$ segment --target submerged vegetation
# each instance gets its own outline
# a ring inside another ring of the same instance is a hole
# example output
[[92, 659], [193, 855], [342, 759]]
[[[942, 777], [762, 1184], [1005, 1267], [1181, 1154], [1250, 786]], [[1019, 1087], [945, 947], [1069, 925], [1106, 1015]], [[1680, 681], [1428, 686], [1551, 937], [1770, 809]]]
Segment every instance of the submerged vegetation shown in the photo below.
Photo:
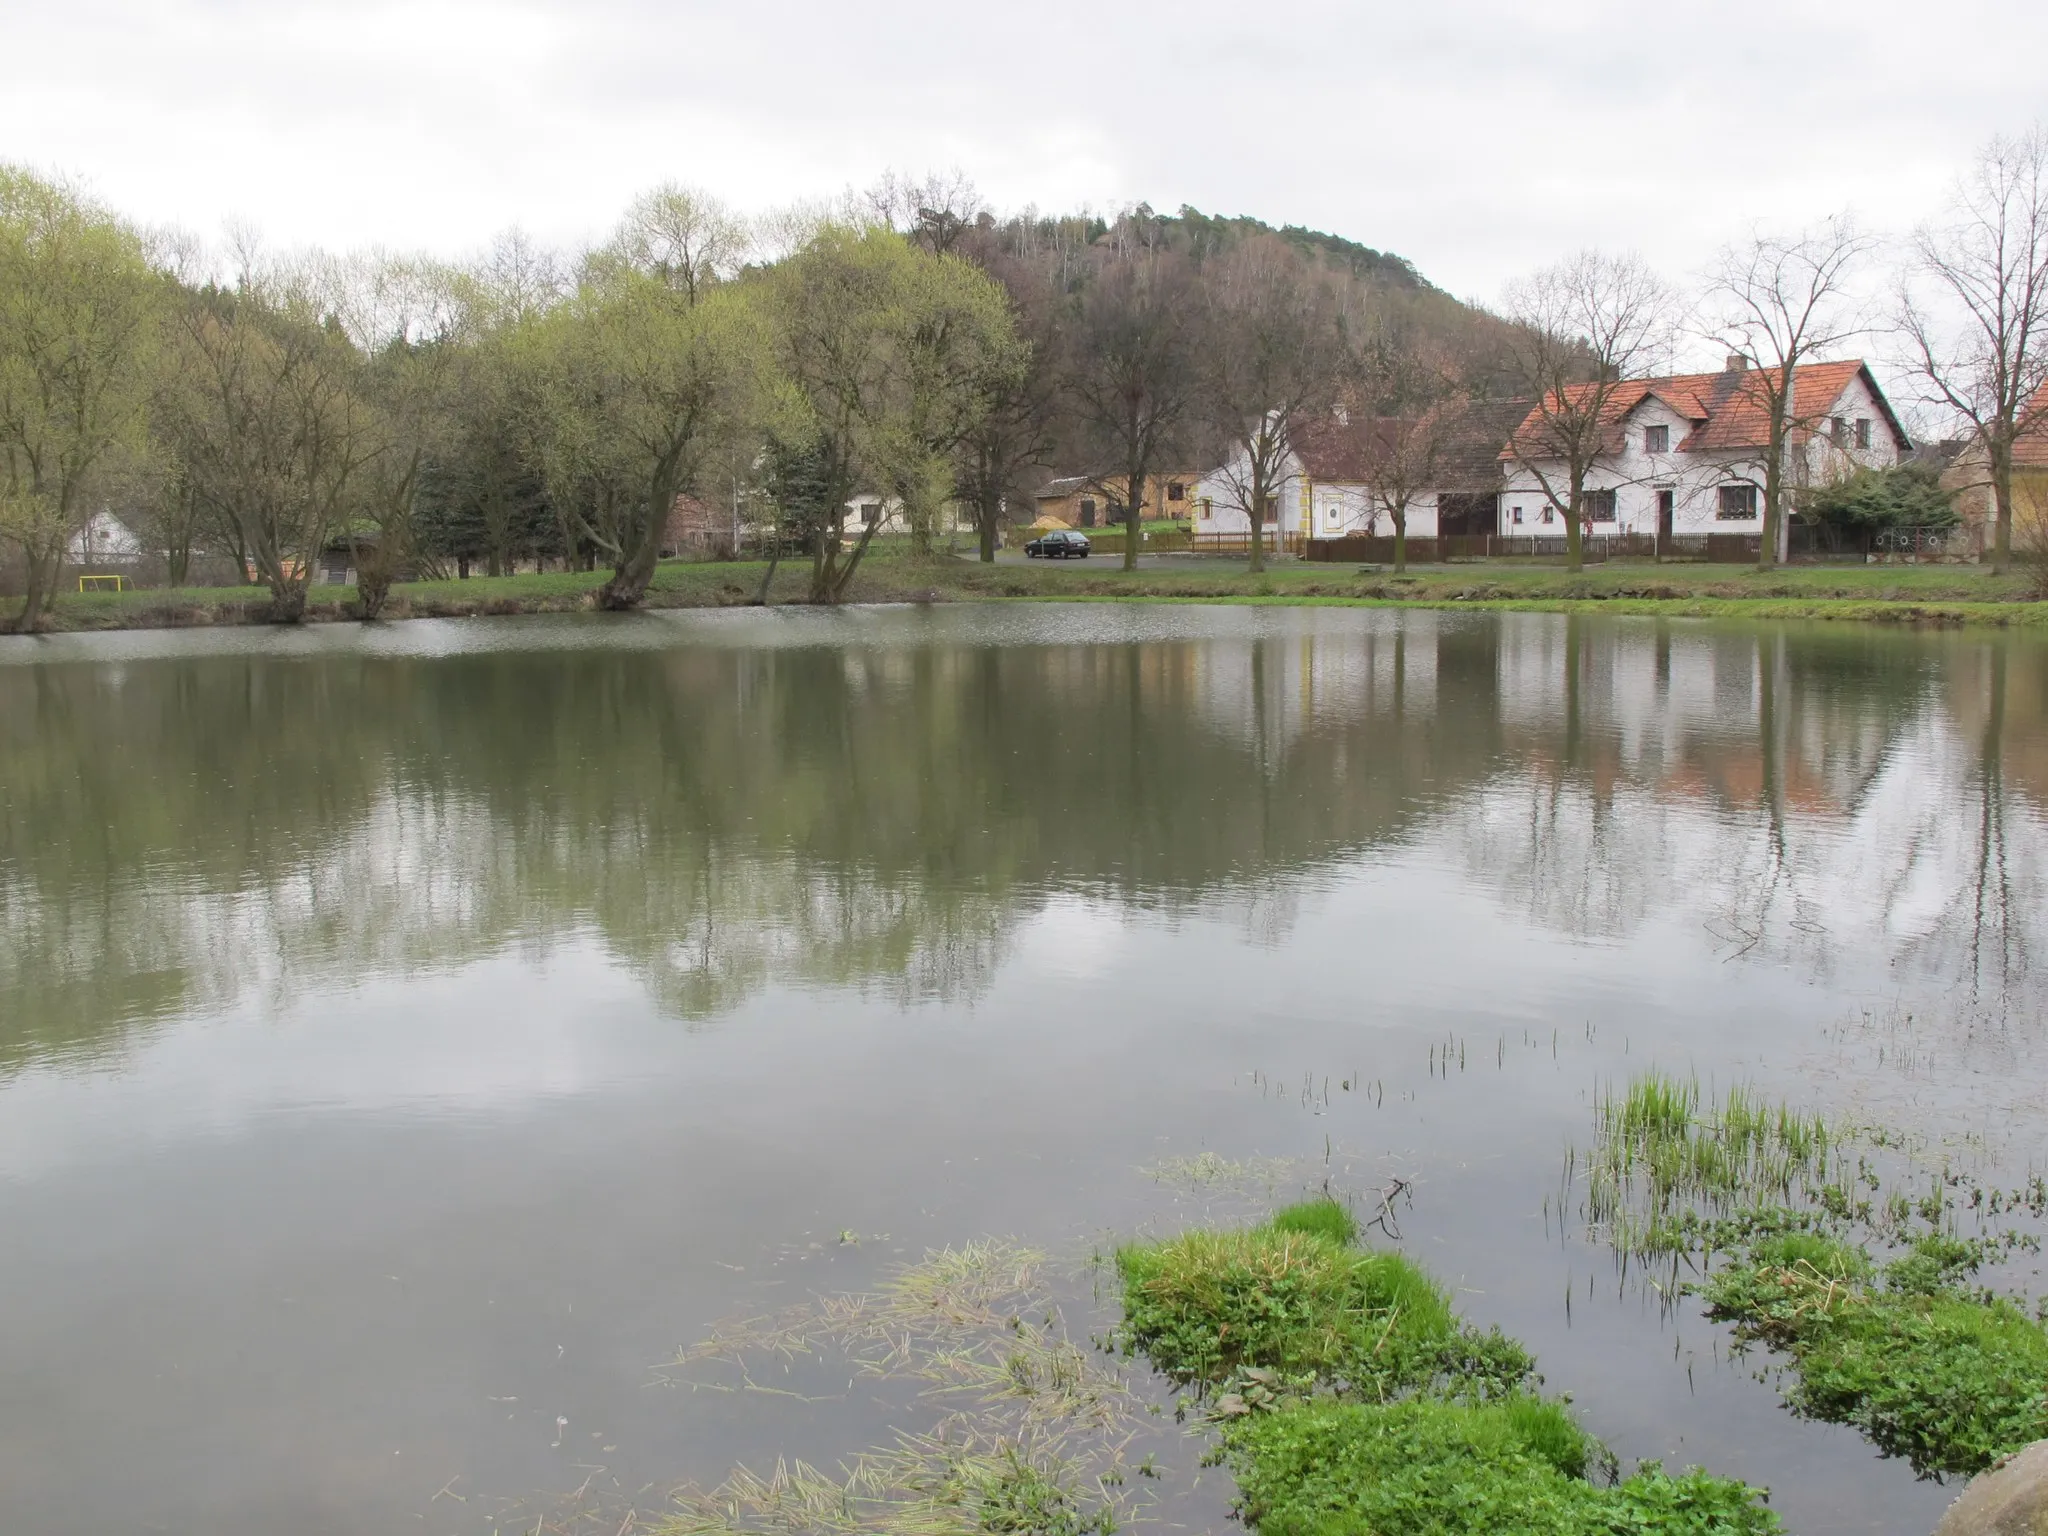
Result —
[[[1142, 1405], [1108, 1356], [1070, 1340], [1045, 1277], [1046, 1255], [1008, 1242], [989, 1241], [938, 1250], [894, 1273], [875, 1292], [831, 1297], [772, 1316], [732, 1320], [679, 1357], [680, 1379], [700, 1388], [790, 1394], [753, 1377], [757, 1362], [831, 1358], [872, 1382], [908, 1382], [943, 1409], [931, 1427], [861, 1453], [835, 1475], [800, 1462], [778, 1463], [770, 1475], [739, 1468], [714, 1489], [678, 1489], [669, 1516], [655, 1528], [667, 1536], [705, 1536], [735, 1532], [823, 1532], [880, 1536], [933, 1536], [976, 1531], [1076, 1536], [1114, 1531], [1131, 1501], [1124, 1452], [1146, 1423]], [[738, 1380], [708, 1380], [700, 1371], [713, 1362], [728, 1366]]]
[[[1791, 1379], [1786, 1404], [1799, 1415], [1854, 1427], [1885, 1455], [1906, 1458], [1923, 1477], [1972, 1473], [2048, 1433], [2048, 1332], [2014, 1300], [1972, 1283], [1983, 1265], [2017, 1249], [2038, 1249], [2039, 1237], [2008, 1219], [2048, 1214], [2048, 1188], [2038, 1174], [2021, 1190], [1988, 1189], [1949, 1169], [1904, 1176], [1881, 1156], [1897, 1141], [1880, 1130], [1845, 1130], [1736, 1085], [1719, 1102], [1706, 1102], [1696, 1081], [1651, 1074], [1596, 1103], [1597, 1144], [1584, 1162], [1584, 1215], [1624, 1262], [1655, 1261], [1668, 1269], [1667, 1297], [1699, 1289], [1713, 1318], [1734, 1324], [1737, 1348], [1760, 1345], [1786, 1358]], [[1978, 1220], [1978, 1236], [1958, 1235], [1964, 1212]], [[1901, 1254], [1881, 1265], [1873, 1247]], [[1566, 1177], [1580, 1170], [1574, 1151]]]

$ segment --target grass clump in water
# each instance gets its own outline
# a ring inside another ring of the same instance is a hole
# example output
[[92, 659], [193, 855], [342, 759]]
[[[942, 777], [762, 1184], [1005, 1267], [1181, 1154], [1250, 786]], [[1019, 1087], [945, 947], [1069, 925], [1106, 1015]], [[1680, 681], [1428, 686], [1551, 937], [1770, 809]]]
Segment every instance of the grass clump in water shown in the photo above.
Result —
[[1235, 1422], [1226, 1430], [1224, 1454], [1238, 1476], [1245, 1518], [1263, 1536], [1536, 1536], [1607, 1536], [1616, 1532], [1654, 1532], [1677, 1536], [1767, 1536], [1781, 1528], [1754, 1488], [1696, 1470], [1674, 1479], [1653, 1467], [1604, 1488], [1586, 1478], [1600, 1451], [1558, 1404], [1512, 1397], [1480, 1405], [1421, 1399], [1381, 1405], [1321, 1401]]
[[1787, 1405], [1802, 1416], [1855, 1427], [1886, 1455], [1906, 1458], [1922, 1476], [1973, 1473], [2048, 1433], [2048, 1331], [2004, 1298], [1969, 1294], [1961, 1284], [1980, 1259], [1978, 1246], [1940, 1237], [1924, 1238], [1879, 1276], [1867, 1250], [1822, 1234], [1790, 1233], [1761, 1240], [1713, 1276], [1705, 1289], [1710, 1317], [1735, 1322], [1738, 1342], [1758, 1342], [1789, 1356], [1798, 1378]]
[[1327, 1195], [1285, 1207], [1271, 1218], [1270, 1225], [1276, 1231], [1308, 1234], [1323, 1237], [1342, 1246], [1348, 1246], [1357, 1240], [1359, 1229], [1355, 1218], [1349, 1209], [1337, 1200]]
[[1529, 1377], [1534, 1364], [1521, 1348], [1497, 1333], [1481, 1334], [1460, 1326], [1441, 1287], [1399, 1253], [1360, 1251], [1335, 1234], [1356, 1235], [1348, 1213], [1334, 1201], [1289, 1208], [1269, 1223], [1243, 1230], [1194, 1230], [1160, 1242], [1125, 1246], [1118, 1253], [1128, 1342], [1174, 1378], [1214, 1387], [1246, 1369], [1276, 1373], [1292, 1382], [1319, 1381], [1380, 1398], [1454, 1379], [1462, 1392], [1482, 1394], [1510, 1391]]
[[1769, 1103], [1748, 1086], [1735, 1084], [1720, 1103], [1705, 1103], [1698, 1080], [1653, 1073], [1631, 1083], [1624, 1094], [1606, 1093], [1595, 1108], [1597, 1140], [1587, 1170], [1586, 1217], [1606, 1230], [1615, 1248], [1641, 1256], [1678, 1254], [1696, 1246], [1705, 1220], [1800, 1197], [1815, 1199], [1840, 1161], [1838, 1140], [1820, 1116]]

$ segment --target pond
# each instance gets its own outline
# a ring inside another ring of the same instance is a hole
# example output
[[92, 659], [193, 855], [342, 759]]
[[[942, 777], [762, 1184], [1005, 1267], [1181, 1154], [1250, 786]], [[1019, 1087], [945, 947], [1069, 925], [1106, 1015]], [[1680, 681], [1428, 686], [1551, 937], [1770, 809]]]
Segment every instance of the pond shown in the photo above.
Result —
[[[1472, 1318], [1518, 1335], [1624, 1463], [1653, 1456], [1763, 1483], [1793, 1531], [1926, 1533], [1952, 1495], [1841, 1430], [1796, 1420], [1692, 1303], [1662, 1304], [1573, 1220], [1561, 1173], [1600, 1089], [1652, 1065], [1918, 1128], [2007, 1180], [2048, 1153], [2041, 947], [2048, 934], [2048, 647], [1998, 636], [1423, 612], [1093, 604], [561, 617], [0, 641], [0, 1529], [28, 1532], [477, 1532], [547, 1522], [550, 1501], [608, 1489], [606, 1531], [673, 1483], [798, 1456], [825, 1466], [876, 1440], [901, 1413], [850, 1381], [828, 1402], [679, 1384], [663, 1365], [720, 1318], [862, 1285], [931, 1247], [1000, 1234], [1070, 1257], [1201, 1216], [1200, 1157], [1264, 1169], [1273, 1199], [1323, 1184], [1379, 1210]], [[1174, 1523], [1209, 1526], [1225, 1506], [1216, 1472], [1191, 1477]]]

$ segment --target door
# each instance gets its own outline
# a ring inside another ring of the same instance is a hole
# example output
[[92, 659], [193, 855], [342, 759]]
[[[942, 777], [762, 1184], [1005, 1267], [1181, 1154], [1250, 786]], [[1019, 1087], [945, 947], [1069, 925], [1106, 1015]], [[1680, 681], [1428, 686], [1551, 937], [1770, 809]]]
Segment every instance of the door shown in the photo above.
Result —
[[1669, 544], [1674, 535], [1675, 490], [1668, 489], [1658, 489], [1657, 496], [1658, 518], [1658, 538], [1660, 547]]

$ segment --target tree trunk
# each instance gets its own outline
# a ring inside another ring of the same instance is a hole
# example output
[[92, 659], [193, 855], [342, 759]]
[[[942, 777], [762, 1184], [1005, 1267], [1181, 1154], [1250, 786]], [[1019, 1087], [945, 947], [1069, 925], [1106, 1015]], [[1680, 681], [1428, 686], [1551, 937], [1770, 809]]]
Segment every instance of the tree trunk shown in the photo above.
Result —
[[1776, 564], [1779, 538], [1779, 530], [1783, 515], [1782, 502], [1783, 488], [1782, 447], [1768, 451], [1765, 466], [1764, 515], [1757, 562], [1759, 571]]
[[753, 606], [767, 606], [773, 581], [782, 552], [782, 541], [781, 532], [778, 526], [772, 543], [770, 559], [753, 602]]
[[1990, 456], [1994, 507], [1994, 521], [1992, 551], [1992, 570], [1995, 575], [2003, 575], [2010, 566], [2013, 508], [2012, 469], [2009, 445], [2002, 451], [1994, 450]]
[[1135, 571], [1142, 535], [1142, 517], [1146, 476], [1138, 466], [1133, 465], [1126, 477], [1126, 503], [1125, 510], [1126, 544], [1123, 557], [1123, 570]]
[[273, 574], [269, 582], [272, 598], [267, 617], [269, 622], [281, 624], [303, 623], [307, 600], [307, 589], [304, 581], [295, 581], [278, 573]]
[[1570, 503], [1565, 520], [1567, 551], [1567, 572], [1577, 573], [1583, 570], [1583, 530], [1581, 520], [1584, 501], [1583, 473], [1575, 473], [1572, 478]]
[[[623, 549], [612, 576], [598, 591], [595, 605], [602, 611], [618, 612], [635, 609], [642, 606], [659, 558], [661, 536], [665, 528], [665, 519], [650, 516], [638, 539], [630, 549]], [[674, 496], [672, 491], [665, 496], [658, 496], [651, 501], [652, 506], [665, 507], [673, 504]]]
[[859, 540], [842, 568], [836, 564], [837, 529], [827, 529], [822, 546], [822, 562], [814, 567], [812, 602], [833, 607], [841, 602], [881, 522], [878, 518], [864, 526]]
[[377, 619], [386, 603], [392, 583], [390, 572], [372, 567], [366, 568], [359, 564], [357, 590], [359, 615], [365, 622]]
[[1249, 571], [1254, 574], [1263, 572], [1265, 568], [1263, 541], [1263, 527], [1265, 511], [1270, 499], [1270, 494], [1263, 485], [1262, 477], [1255, 473], [1253, 479], [1252, 507], [1249, 517]]
[[31, 544], [24, 543], [26, 594], [23, 608], [17, 620], [16, 631], [22, 633], [36, 632], [45, 627], [45, 617], [54, 603], [56, 572], [44, 554]]
[[978, 518], [979, 558], [982, 563], [994, 563], [997, 543], [998, 524], [1001, 514], [1001, 503], [999, 497], [991, 504], [984, 504], [978, 508]]
[[1394, 568], [1396, 576], [1405, 574], [1407, 553], [1406, 548], [1405, 504], [1401, 510], [1392, 514], [1394, 528], [1395, 554]]

